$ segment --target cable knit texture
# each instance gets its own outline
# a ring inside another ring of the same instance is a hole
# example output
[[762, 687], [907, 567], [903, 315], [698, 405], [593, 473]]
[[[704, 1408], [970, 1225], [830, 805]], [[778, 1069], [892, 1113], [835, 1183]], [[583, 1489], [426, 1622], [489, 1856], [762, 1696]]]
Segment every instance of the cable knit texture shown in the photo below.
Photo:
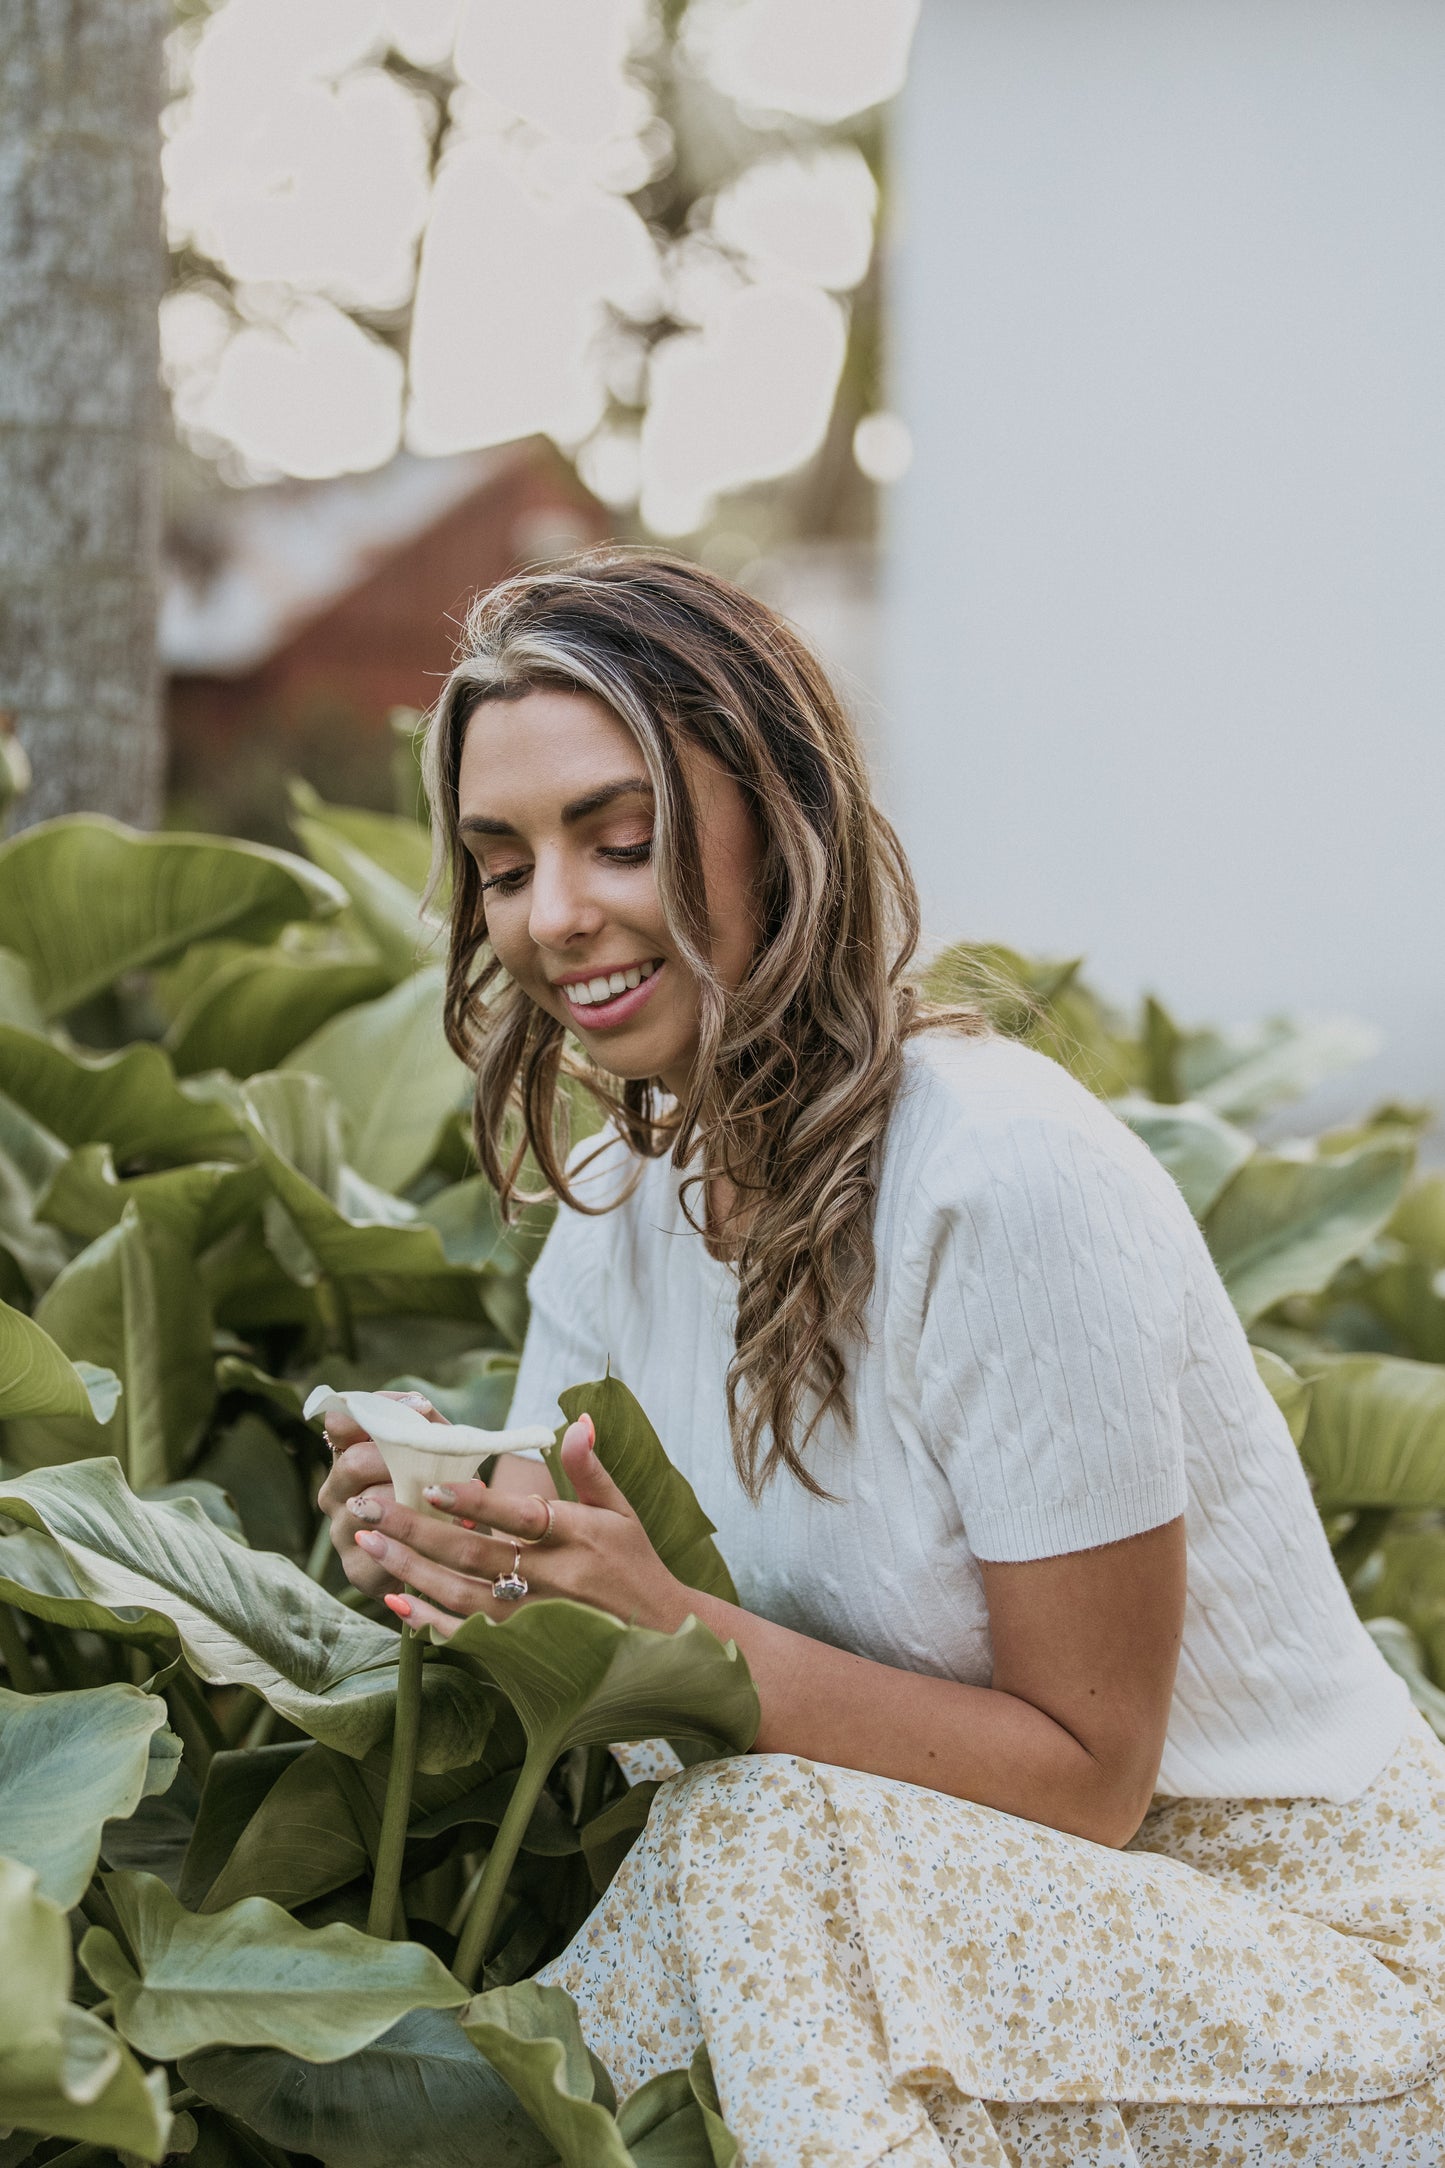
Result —
[[[1189, 1586], [1183, 1648], [1158, 1788], [1165, 1797], [1356, 1797], [1396, 1751], [1409, 1715], [1408, 1695], [1357, 1620], [1335, 1569], [1287, 1426], [1257, 1375], [1247, 1342], [1192, 1218], [1171, 1178], [1117, 1118], [1051, 1061], [1004, 1039], [966, 1039], [938, 1032], [914, 1040], [888, 1132], [875, 1221], [877, 1274], [865, 1341], [849, 1356], [854, 1432], [825, 1420], [809, 1449], [809, 1465], [834, 1499], [817, 1500], [782, 1473], [754, 1506], [735, 1476], [723, 1395], [737, 1312], [733, 1278], [684, 1219], [673, 1168], [650, 1161], [632, 1195], [600, 1219], [562, 1211], [530, 1280], [533, 1309], [511, 1420], [554, 1421], [556, 1392], [611, 1367], [636, 1393], [713, 1521], [745, 1606], [780, 1623], [897, 1667], [987, 1685], [993, 1660], [979, 1560], [1024, 1561], [1095, 1547], [1187, 1515]], [[597, 1202], [620, 1192], [632, 1163], [614, 1138], [581, 1180]]]

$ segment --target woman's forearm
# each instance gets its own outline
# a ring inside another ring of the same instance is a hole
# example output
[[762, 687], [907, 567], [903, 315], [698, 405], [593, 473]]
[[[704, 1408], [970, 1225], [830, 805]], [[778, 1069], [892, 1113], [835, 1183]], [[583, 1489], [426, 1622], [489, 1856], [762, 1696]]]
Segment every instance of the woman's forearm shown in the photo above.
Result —
[[1124, 1842], [1137, 1826], [1148, 1799], [1106, 1767], [1070, 1732], [1039, 1708], [1013, 1694], [899, 1670], [826, 1645], [718, 1599], [687, 1590], [674, 1627], [690, 1610], [722, 1640], [734, 1640], [750, 1667], [763, 1713], [754, 1751], [783, 1753], [908, 1781], [1115, 1846]]

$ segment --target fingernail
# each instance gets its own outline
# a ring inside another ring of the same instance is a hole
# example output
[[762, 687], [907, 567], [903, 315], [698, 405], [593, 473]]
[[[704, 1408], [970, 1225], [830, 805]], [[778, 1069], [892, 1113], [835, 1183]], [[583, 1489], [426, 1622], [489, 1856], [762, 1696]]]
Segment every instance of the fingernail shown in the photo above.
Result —
[[374, 1523], [379, 1521], [382, 1516], [382, 1508], [375, 1500], [365, 1495], [358, 1495], [348, 1500], [348, 1509], [354, 1517], [362, 1521]]
[[378, 1558], [383, 1556], [387, 1549], [386, 1539], [379, 1534], [371, 1531], [361, 1530], [355, 1537], [356, 1544], [370, 1555]]
[[456, 1495], [453, 1489], [443, 1483], [426, 1486], [423, 1494], [427, 1502], [448, 1509], [454, 1508], [457, 1502]]
[[412, 1604], [407, 1597], [397, 1594], [387, 1594], [383, 1599], [386, 1606], [396, 1615], [404, 1619], [409, 1619], [412, 1614]]
[[469, 1531], [475, 1530], [477, 1524], [475, 1520], [464, 1518], [459, 1516], [459, 1525]]
[[596, 1439], [595, 1427], [590, 1414], [585, 1413], [580, 1417], [580, 1422], [584, 1429], [586, 1446], [589, 1451], [595, 1449]]

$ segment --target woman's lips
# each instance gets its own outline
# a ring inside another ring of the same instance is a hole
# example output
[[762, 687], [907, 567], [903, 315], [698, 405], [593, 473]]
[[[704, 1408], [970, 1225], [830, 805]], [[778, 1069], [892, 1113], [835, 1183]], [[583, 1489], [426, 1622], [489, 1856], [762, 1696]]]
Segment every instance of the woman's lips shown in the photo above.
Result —
[[659, 962], [649, 976], [638, 985], [606, 1000], [585, 1005], [574, 1003], [565, 984], [558, 989], [563, 995], [570, 1015], [576, 1027], [585, 1032], [609, 1028], [629, 1022], [639, 1012], [651, 995], [665, 967]]

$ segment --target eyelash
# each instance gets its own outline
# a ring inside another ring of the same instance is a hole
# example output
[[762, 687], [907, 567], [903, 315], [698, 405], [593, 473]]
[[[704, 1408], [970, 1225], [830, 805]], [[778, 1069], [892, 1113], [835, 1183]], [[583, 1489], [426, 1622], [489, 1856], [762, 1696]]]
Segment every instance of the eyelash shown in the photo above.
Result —
[[[648, 862], [652, 853], [652, 841], [628, 846], [599, 847], [599, 855], [611, 861], [627, 865], [638, 865]], [[481, 887], [482, 895], [495, 888], [503, 897], [517, 893], [530, 869], [522, 868], [482, 880]]]

